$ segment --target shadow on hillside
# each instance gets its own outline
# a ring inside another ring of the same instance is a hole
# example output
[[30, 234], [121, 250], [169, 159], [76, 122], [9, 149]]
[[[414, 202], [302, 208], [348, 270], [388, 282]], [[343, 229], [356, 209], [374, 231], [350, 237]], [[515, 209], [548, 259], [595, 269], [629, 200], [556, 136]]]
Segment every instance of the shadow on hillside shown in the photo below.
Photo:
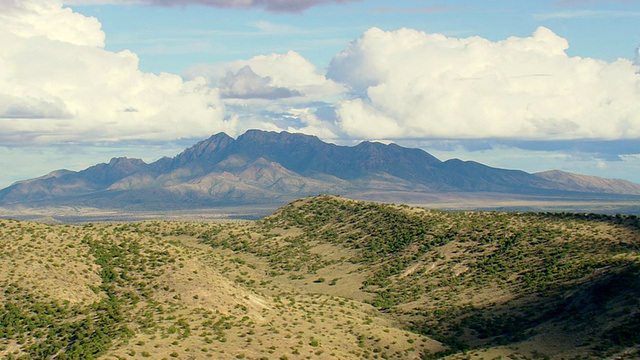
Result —
[[615, 225], [621, 225], [633, 230], [640, 230], [640, 217], [635, 215], [624, 215], [620, 214], [610, 215], [598, 213], [583, 213], [561, 212], [548, 212], [540, 214], [543, 216], [549, 218], [564, 220], [581, 220], [593, 222], [602, 222]]
[[457, 313], [448, 314], [440, 318], [436, 325], [419, 321], [413, 323], [413, 330], [445, 343], [450, 349], [442, 353], [435, 354], [423, 353], [423, 359], [438, 358], [470, 350], [508, 345], [515, 349], [522, 348], [548, 359], [569, 354], [580, 357], [586, 355], [600, 357], [610, 356], [626, 348], [638, 346], [640, 342], [640, 264], [630, 261], [616, 266], [604, 268], [583, 281], [548, 288], [537, 294], [527, 294], [507, 302], [480, 308], [466, 308]]

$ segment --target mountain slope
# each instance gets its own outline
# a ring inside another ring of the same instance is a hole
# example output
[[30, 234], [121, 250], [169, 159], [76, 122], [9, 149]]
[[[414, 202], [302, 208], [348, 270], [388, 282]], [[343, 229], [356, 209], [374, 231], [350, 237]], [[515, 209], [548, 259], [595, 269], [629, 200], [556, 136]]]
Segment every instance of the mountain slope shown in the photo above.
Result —
[[598, 177], [575, 174], [556, 170], [551, 170], [533, 174], [548, 181], [552, 181], [557, 189], [582, 192], [597, 192], [635, 195], [640, 194], [640, 184], [633, 183], [625, 180], [617, 179], [607, 179]]
[[248, 204], [264, 204], [281, 205], [296, 197], [326, 193], [346, 195], [355, 193], [388, 194], [393, 192], [416, 193], [496, 193], [521, 195], [582, 197], [586, 194], [623, 194], [640, 195], [640, 184], [555, 172], [531, 174], [521, 171], [498, 169], [470, 161], [450, 160], [443, 162], [422, 150], [404, 148], [394, 144], [385, 145], [377, 142], [364, 142], [352, 147], [328, 144], [313, 136], [251, 130], [234, 139], [222, 132], [198, 143], [172, 158], [163, 158], [149, 165], [138, 159], [115, 158], [106, 164], [99, 164], [78, 172], [59, 171], [40, 178], [19, 182], [0, 191], [0, 205], [28, 207], [90, 207], [104, 209], [164, 210]]
[[534, 176], [523, 171], [492, 168], [476, 162], [453, 159], [445, 162], [440, 166], [447, 175], [446, 182], [456, 189], [464, 189], [465, 191], [484, 192], [525, 193], [539, 193], [541, 189], [558, 189], [546, 179]]
[[87, 194], [106, 189], [118, 180], [145, 169], [147, 165], [141, 159], [113, 158], [108, 164], [99, 164], [78, 172], [63, 170], [56, 171], [39, 178], [22, 181], [0, 191], [0, 203], [25, 203]]

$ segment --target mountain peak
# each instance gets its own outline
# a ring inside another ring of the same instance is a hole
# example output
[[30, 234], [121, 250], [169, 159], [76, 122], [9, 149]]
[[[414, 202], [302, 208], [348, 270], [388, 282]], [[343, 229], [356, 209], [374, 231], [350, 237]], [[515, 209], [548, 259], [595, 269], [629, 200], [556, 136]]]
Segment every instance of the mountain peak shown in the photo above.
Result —
[[108, 164], [103, 163], [96, 165], [81, 171], [78, 174], [94, 183], [102, 185], [109, 185], [116, 181], [141, 170], [145, 168], [148, 165], [140, 159], [130, 159], [126, 157], [118, 157], [116, 158], [112, 158]]
[[113, 157], [107, 165], [110, 167], [129, 167], [133, 166], [136, 167], [147, 164], [142, 160], [137, 158], [119, 157]]
[[267, 131], [255, 129], [251, 129], [238, 137], [237, 141], [251, 141], [263, 143], [285, 143], [283, 144], [294, 142], [323, 142], [316, 136], [299, 133], [291, 133], [284, 131], [279, 132], [271, 131]]
[[182, 167], [190, 163], [199, 162], [215, 163], [219, 156], [216, 156], [230, 144], [234, 142], [234, 139], [225, 133], [223, 131], [212, 136], [205, 140], [199, 142], [183, 151], [173, 159], [172, 167], [175, 168]]
[[209, 137], [208, 139], [204, 140], [185, 150], [185, 152], [193, 151], [193, 153], [199, 156], [205, 155], [225, 147], [230, 143], [235, 140], [224, 132], [220, 132]]

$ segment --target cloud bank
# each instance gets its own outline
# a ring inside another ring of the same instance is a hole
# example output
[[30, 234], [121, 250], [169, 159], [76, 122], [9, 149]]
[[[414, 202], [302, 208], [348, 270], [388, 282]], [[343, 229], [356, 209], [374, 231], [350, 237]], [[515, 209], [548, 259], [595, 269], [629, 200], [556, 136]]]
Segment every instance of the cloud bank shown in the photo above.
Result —
[[0, 1], [0, 85], [0, 144], [7, 146], [72, 143], [96, 143], [126, 141], [161, 141], [206, 136], [222, 130], [234, 136], [250, 128], [307, 132], [328, 139], [403, 139], [426, 140], [449, 139], [467, 140], [498, 139], [502, 144], [522, 142], [558, 143], [567, 144], [571, 141], [632, 141], [640, 139], [640, 68], [625, 58], [611, 63], [589, 58], [571, 57], [566, 54], [569, 43], [547, 28], [538, 28], [531, 36], [492, 41], [480, 37], [458, 38], [406, 29], [386, 31], [373, 27], [334, 57], [326, 71], [319, 69], [297, 52], [263, 55], [227, 63], [194, 65], [183, 77], [165, 73], [157, 75], [139, 71], [137, 55], [129, 51], [111, 52], [104, 49], [105, 35], [96, 19], [75, 13], [57, 0]]
[[7, 146], [63, 143], [111, 142], [125, 140], [165, 140], [186, 137], [198, 137], [218, 131], [228, 131], [230, 125], [223, 120], [224, 106], [219, 98], [217, 90], [207, 87], [203, 78], [184, 81], [179, 76], [165, 73], [156, 75], [139, 71], [137, 56], [129, 51], [115, 53], [104, 50], [104, 35], [97, 20], [75, 13], [57, 1], [30, 1], [23, 1], [11, 11], [0, 12], [0, 139], [0, 144]]
[[569, 57], [565, 52], [569, 43], [548, 29], [540, 26], [530, 37], [514, 37], [495, 42], [478, 37], [453, 38], [406, 29], [388, 32], [372, 27], [333, 59], [327, 73], [329, 79], [349, 85], [355, 98], [338, 104], [338, 113], [341, 129], [350, 136], [364, 138], [419, 138], [474, 139], [488, 138], [530, 140], [617, 139], [640, 139], [640, 68], [624, 58], [612, 63], [589, 58]]
[[[86, 4], [139, 4], [157, 6], [185, 6], [190, 5], [209, 6], [221, 8], [262, 8], [274, 12], [301, 12], [313, 7], [326, 4], [338, 4], [361, 1], [359, 0], [68, 0], [64, 2], [71, 5]], [[5, 1], [13, 1], [11, 0], [2, 0]]]

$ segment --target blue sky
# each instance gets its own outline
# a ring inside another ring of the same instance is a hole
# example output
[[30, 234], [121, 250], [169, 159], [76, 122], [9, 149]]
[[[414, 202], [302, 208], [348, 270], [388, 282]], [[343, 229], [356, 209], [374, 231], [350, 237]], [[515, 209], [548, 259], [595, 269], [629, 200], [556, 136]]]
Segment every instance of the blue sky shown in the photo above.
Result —
[[325, 67], [337, 53], [372, 26], [392, 31], [404, 27], [456, 37], [480, 36], [495, 41], [514, 36], [528, 36], [539, 26], [545, 26], [570, 41], [569, 55], [598, 58], [611, 62], [621, 57], [632, 58], [640, 41], [640, 1], [481, 1], [410, 1], [366, 0], [346, 4], [317, 6], [300, 13], [275, 13], [258, 9], [236, 9], [196, 6], [177, 6], [169, 7], [141, 5], [132, 6], [112, 5], [73, 5], [73, 9], [83, 14], [98, 18], [107, 34], [106, 48], [113, 51], [130, 49], [141, 57], [140, 69], [144, 71], [181, 73], [195, 62], [223, 62], [272, 53], [284, 53], [293, 49], [318, 66]]
[[533, 1], [221, 0], [0, 0], [0, 141], [0, 187], [63, 168], [77, 171], [115, 156], [141, 157], [147, 162], [179, 153], [183, 148], [222, 130], [235, 137], [250, 128], [294, 131], [316, 135], [326, 141], [350, 145], [362, 140], [391, 141], [425, 150], [442, 159], [457, 158], [474, 160], [493, 166], [534, 172], [553, 169], [640, 182], [640, 70], [636, 61], [640, 35], [640, 1]]

